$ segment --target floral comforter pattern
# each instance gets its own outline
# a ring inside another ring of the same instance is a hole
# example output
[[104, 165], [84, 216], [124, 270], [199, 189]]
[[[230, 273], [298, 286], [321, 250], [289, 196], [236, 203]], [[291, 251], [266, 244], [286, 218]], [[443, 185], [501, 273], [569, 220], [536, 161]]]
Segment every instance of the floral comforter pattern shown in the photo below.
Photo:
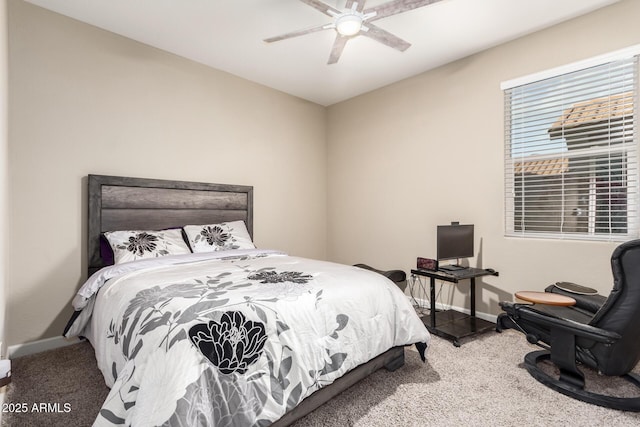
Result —
[[197, 426], [268, 426], [316, 390], [394, 346], [428, 342], [430, 337], [405, 296], [394, 284], [378, 274], [352, 267], [254, 250], [235, 256], [216, 257], [134, 270], [108, 280], [95, 295], [88, 298], [85, 310], [93, 310], [84, 319], [89, 321], [81, 334], [88, 337], [95, 348], [98, 364], [111, 390], [95, 422], [96, 426], [130, 425]]

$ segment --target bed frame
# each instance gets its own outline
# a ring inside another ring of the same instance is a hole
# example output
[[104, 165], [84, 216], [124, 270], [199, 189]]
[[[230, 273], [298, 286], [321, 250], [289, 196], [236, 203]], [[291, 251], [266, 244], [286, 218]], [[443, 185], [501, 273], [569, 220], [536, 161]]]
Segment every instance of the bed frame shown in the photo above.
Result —
[[157, 230], [193, 224], [208, 224], [239, 220], [245, 221], [249, 234], [253, 239], [253, 186], [248, 186], [204, 183], [96, 175], [88, 175], [88, 265], [89, 275], [105, 266], [101, 258], [100, 249], [100, 234], [105, 231], [128, 230]]
[[[105, 266], [101, 258], [100, 249], [100, 236], [103, 231], [170, 228], [193, 224], [209, 224], [227, 221], [244, 220], [250, 235], [253, 237], [253, 186], [217, 184], [98, 175], [88, 175], [88, 265], [89, 275]], [[318, 390], [303, 400], [298, 406], [287, 413], [272, 425], [276, 427], [285, 427], [303, 417], [335, 396], [382, 367], [392, 371], [404, 365], [404, 347], [394, 347], [366, 363], [359, 366], [327, 386]]]

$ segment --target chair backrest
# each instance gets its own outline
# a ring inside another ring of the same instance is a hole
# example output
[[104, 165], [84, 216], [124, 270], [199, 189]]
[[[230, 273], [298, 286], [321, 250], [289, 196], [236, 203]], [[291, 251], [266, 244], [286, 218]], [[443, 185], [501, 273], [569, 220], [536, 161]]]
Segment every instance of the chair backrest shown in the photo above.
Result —
[[633, 369], [640, 359], [640, 239], [626, 242], [618, 246], [614, 251], [611, 258], [611, 262], [614, 284], [612, 291], [602, 306], [596, 313], [589, 324], [608, 331], [612, 331], [621, 335], [621, 339], [612, 345], [596, 344], [589, 350], [598, 362], [598, 368], [606, 375], [624, 375]]

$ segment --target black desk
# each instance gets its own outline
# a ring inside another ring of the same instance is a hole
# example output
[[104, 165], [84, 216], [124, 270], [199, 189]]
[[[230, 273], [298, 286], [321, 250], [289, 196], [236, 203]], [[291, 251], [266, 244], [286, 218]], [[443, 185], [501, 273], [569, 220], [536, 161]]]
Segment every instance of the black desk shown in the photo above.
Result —
[[[417, 269], [412, 269], [411, 273], [414, 277], [419, 276], [428, 277], [430, 280], [430, 308], [429, 321], [427, 322], [426, 315], [423, 319], [428, 330], [434, 334], [452, 340], [456, 347], [460, 346], [459, 338], [475, 335], [490, 330], [495, 330], [495, 324], [475, 316], [476, 295], [475, 288], [475, 278], [489, 275], [498, 276], [499, 272], [492, 272], [482, 269], [472, 268], [468, 268], [458, 273], [440, 270], [436, 271]], [[454, 283], [467, 279], [470, 280], [470, 315], [452, 309], [438, 312], [436, 310], [435, 280], [441, 280]]]

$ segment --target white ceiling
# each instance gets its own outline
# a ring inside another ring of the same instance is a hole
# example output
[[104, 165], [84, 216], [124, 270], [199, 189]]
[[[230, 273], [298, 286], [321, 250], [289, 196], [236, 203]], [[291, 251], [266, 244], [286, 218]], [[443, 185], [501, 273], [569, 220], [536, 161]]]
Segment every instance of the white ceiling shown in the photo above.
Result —
[[[327, 30], [269, 44], [262, 42], [264, 38], [331, 22], [331, 18], [298, 0], [26, 0], [31, 3], [138, 41], [270, 87], [326, 106], [395, 82], [527, 34], [609, 5], [620, 0], [443, 0], [434, 4], [376, 21], [376, 25], [413, 44], [406, 52], [400, 52], [365, 37], [357, 37], [349, 41], [338, 63], [326, 65], [335, 36], [334, 30]], [[327, 4], [341, 9], [346, 0], [324, 0]], [[367, 8], [390, 0], [367, 0]]]

